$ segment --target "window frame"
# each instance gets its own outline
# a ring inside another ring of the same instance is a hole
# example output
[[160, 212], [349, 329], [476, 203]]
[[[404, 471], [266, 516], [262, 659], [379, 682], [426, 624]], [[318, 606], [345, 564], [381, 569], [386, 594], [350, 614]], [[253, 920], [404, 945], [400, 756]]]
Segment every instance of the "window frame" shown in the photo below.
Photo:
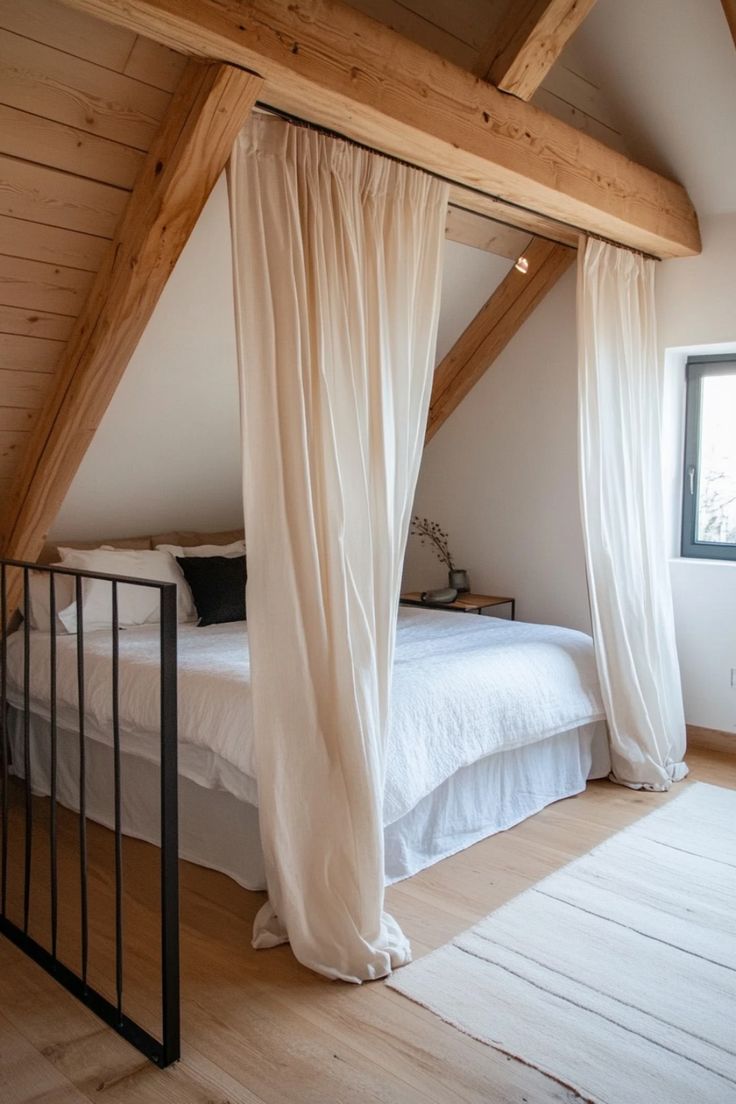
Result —
[[[686, 363], [686, 403], [682, 499], [681, 534], [681, 556], [685, 558], [699, 558], [736, 561], [736, 543], [709, 542], [696, 540], [697, 504], [699, 495], [702, 380], [708, 376], [736, 374], [736, 352], [718, 355], [689, 357]], [[693, 491], [690, 490], [691, 472], [693, 480]]]

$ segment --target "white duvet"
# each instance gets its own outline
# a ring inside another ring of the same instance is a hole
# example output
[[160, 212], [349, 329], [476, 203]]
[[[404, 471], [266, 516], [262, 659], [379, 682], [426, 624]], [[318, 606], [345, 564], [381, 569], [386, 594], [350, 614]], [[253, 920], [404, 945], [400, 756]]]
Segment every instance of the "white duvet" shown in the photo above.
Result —
[[[591, 639], [585, 634], [563, 628], [415, 608], [402, 608], [399, 612], [383, 823], [391, 824], [462, 767], [501, 750], [520, 747], [603, 718]], [[249, 656], [246, 624], [242, 622], [201, 628], [186, 624], [178, 626], [180, 771], [201, 785], [225, 789], [252, 803], [258, 803], [249, 699]], [[159, 706], [159, 626], [149, 625], [120, 632], [120, 712], [123, 747], [158, 762]], [[88, 736], [110, 743], [112, 726], [110, 635], [104, 630], [85, 635], [85, 713]], [[77, 727], [76, 638], [57, 637], [57, 684], [58, 722], [63, 728]], [[48, 719], [50, 690], [49, 634], [33, 632], [31, 636], [31, 710]], [[23, 634], [19, 631], [8, 640], [8, 697], [12, 705], [22, 706]]]

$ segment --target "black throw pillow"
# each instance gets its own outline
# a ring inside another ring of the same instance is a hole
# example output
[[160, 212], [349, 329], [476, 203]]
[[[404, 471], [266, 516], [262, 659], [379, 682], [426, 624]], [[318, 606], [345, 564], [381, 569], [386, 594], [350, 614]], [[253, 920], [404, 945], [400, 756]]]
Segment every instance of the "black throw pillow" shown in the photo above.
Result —
[[228, 558], [220, 556], [206, 557], [175, 557], [191, 589], [198, 617], [198, 626], [246, 620], [245, 588], [247, 576], [246, 556]]

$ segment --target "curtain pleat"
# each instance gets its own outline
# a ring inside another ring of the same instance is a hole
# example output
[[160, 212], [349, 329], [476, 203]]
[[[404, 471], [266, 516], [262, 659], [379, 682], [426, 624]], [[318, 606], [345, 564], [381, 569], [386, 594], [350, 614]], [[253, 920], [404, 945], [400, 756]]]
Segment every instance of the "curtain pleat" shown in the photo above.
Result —
[[685, 729], [664, 529], [661, 457], [661, 399], [663, 382], [657, 358], [654, 289], [655, 262], [599, 241], [589, 240], [578, 256], [579, 432], [581, 506], [595, 650], [609, 729], [614, 780], [636, 788], [663, 790], [684, 776]]
[[384, 880], [382, 806], [392, 663], [401, 571], [428, 412], [438, 317], [447, 186], [423, 174], [342, 142], [269, 116], [255, 115], [236, 142], [229, 171], [242, 418], [244, 499], [248, 552], [248, 623], [260, 817], [269, 899], [255, 921], [254, 944], [262, 948], [288, 939], [298, 960], [324, 975], [357, 982], [383, 976], [410, 959], [410, 948], [398, 924], [383, 909]]

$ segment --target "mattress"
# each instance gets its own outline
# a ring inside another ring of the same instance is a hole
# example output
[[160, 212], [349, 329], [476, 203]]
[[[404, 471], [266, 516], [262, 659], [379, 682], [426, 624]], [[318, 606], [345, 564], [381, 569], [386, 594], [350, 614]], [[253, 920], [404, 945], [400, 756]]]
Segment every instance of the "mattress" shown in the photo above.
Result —
[[[387, 741], [384, 825], [398, 822], [462, 769], [502, 752], [517, 750], [603, 720], [591, 638], [575, 630], [413, 608], [401, 608], [398, 619], [390, 728]], [[206, 626], [179, 625], [179, 773], [200, 788], [223, 791], [252, 806], [258, 805], [257, 776], [250, 704], [249, 659], [246, 623]], [[159, 629], [154, 624], [120, 632], [120, 708], [122, 748], [131, 757], [159, 762]], [[105, 745], [111, 742], [112, 712], [111, 640], [106, 630], [85, 634], [85, 715], [88, 738]], [[57, 720], [61, 727], [74, 732], [78, 721], [76, 638], [57, 637]], [[30, 633], [31, 709], [36, 717], [48, 720], [50, 687], [49, 636], [36, 632]], [[8, 699], [15, 707], [23, 706], [23, 633], [15, 633], [8, 641]]]

